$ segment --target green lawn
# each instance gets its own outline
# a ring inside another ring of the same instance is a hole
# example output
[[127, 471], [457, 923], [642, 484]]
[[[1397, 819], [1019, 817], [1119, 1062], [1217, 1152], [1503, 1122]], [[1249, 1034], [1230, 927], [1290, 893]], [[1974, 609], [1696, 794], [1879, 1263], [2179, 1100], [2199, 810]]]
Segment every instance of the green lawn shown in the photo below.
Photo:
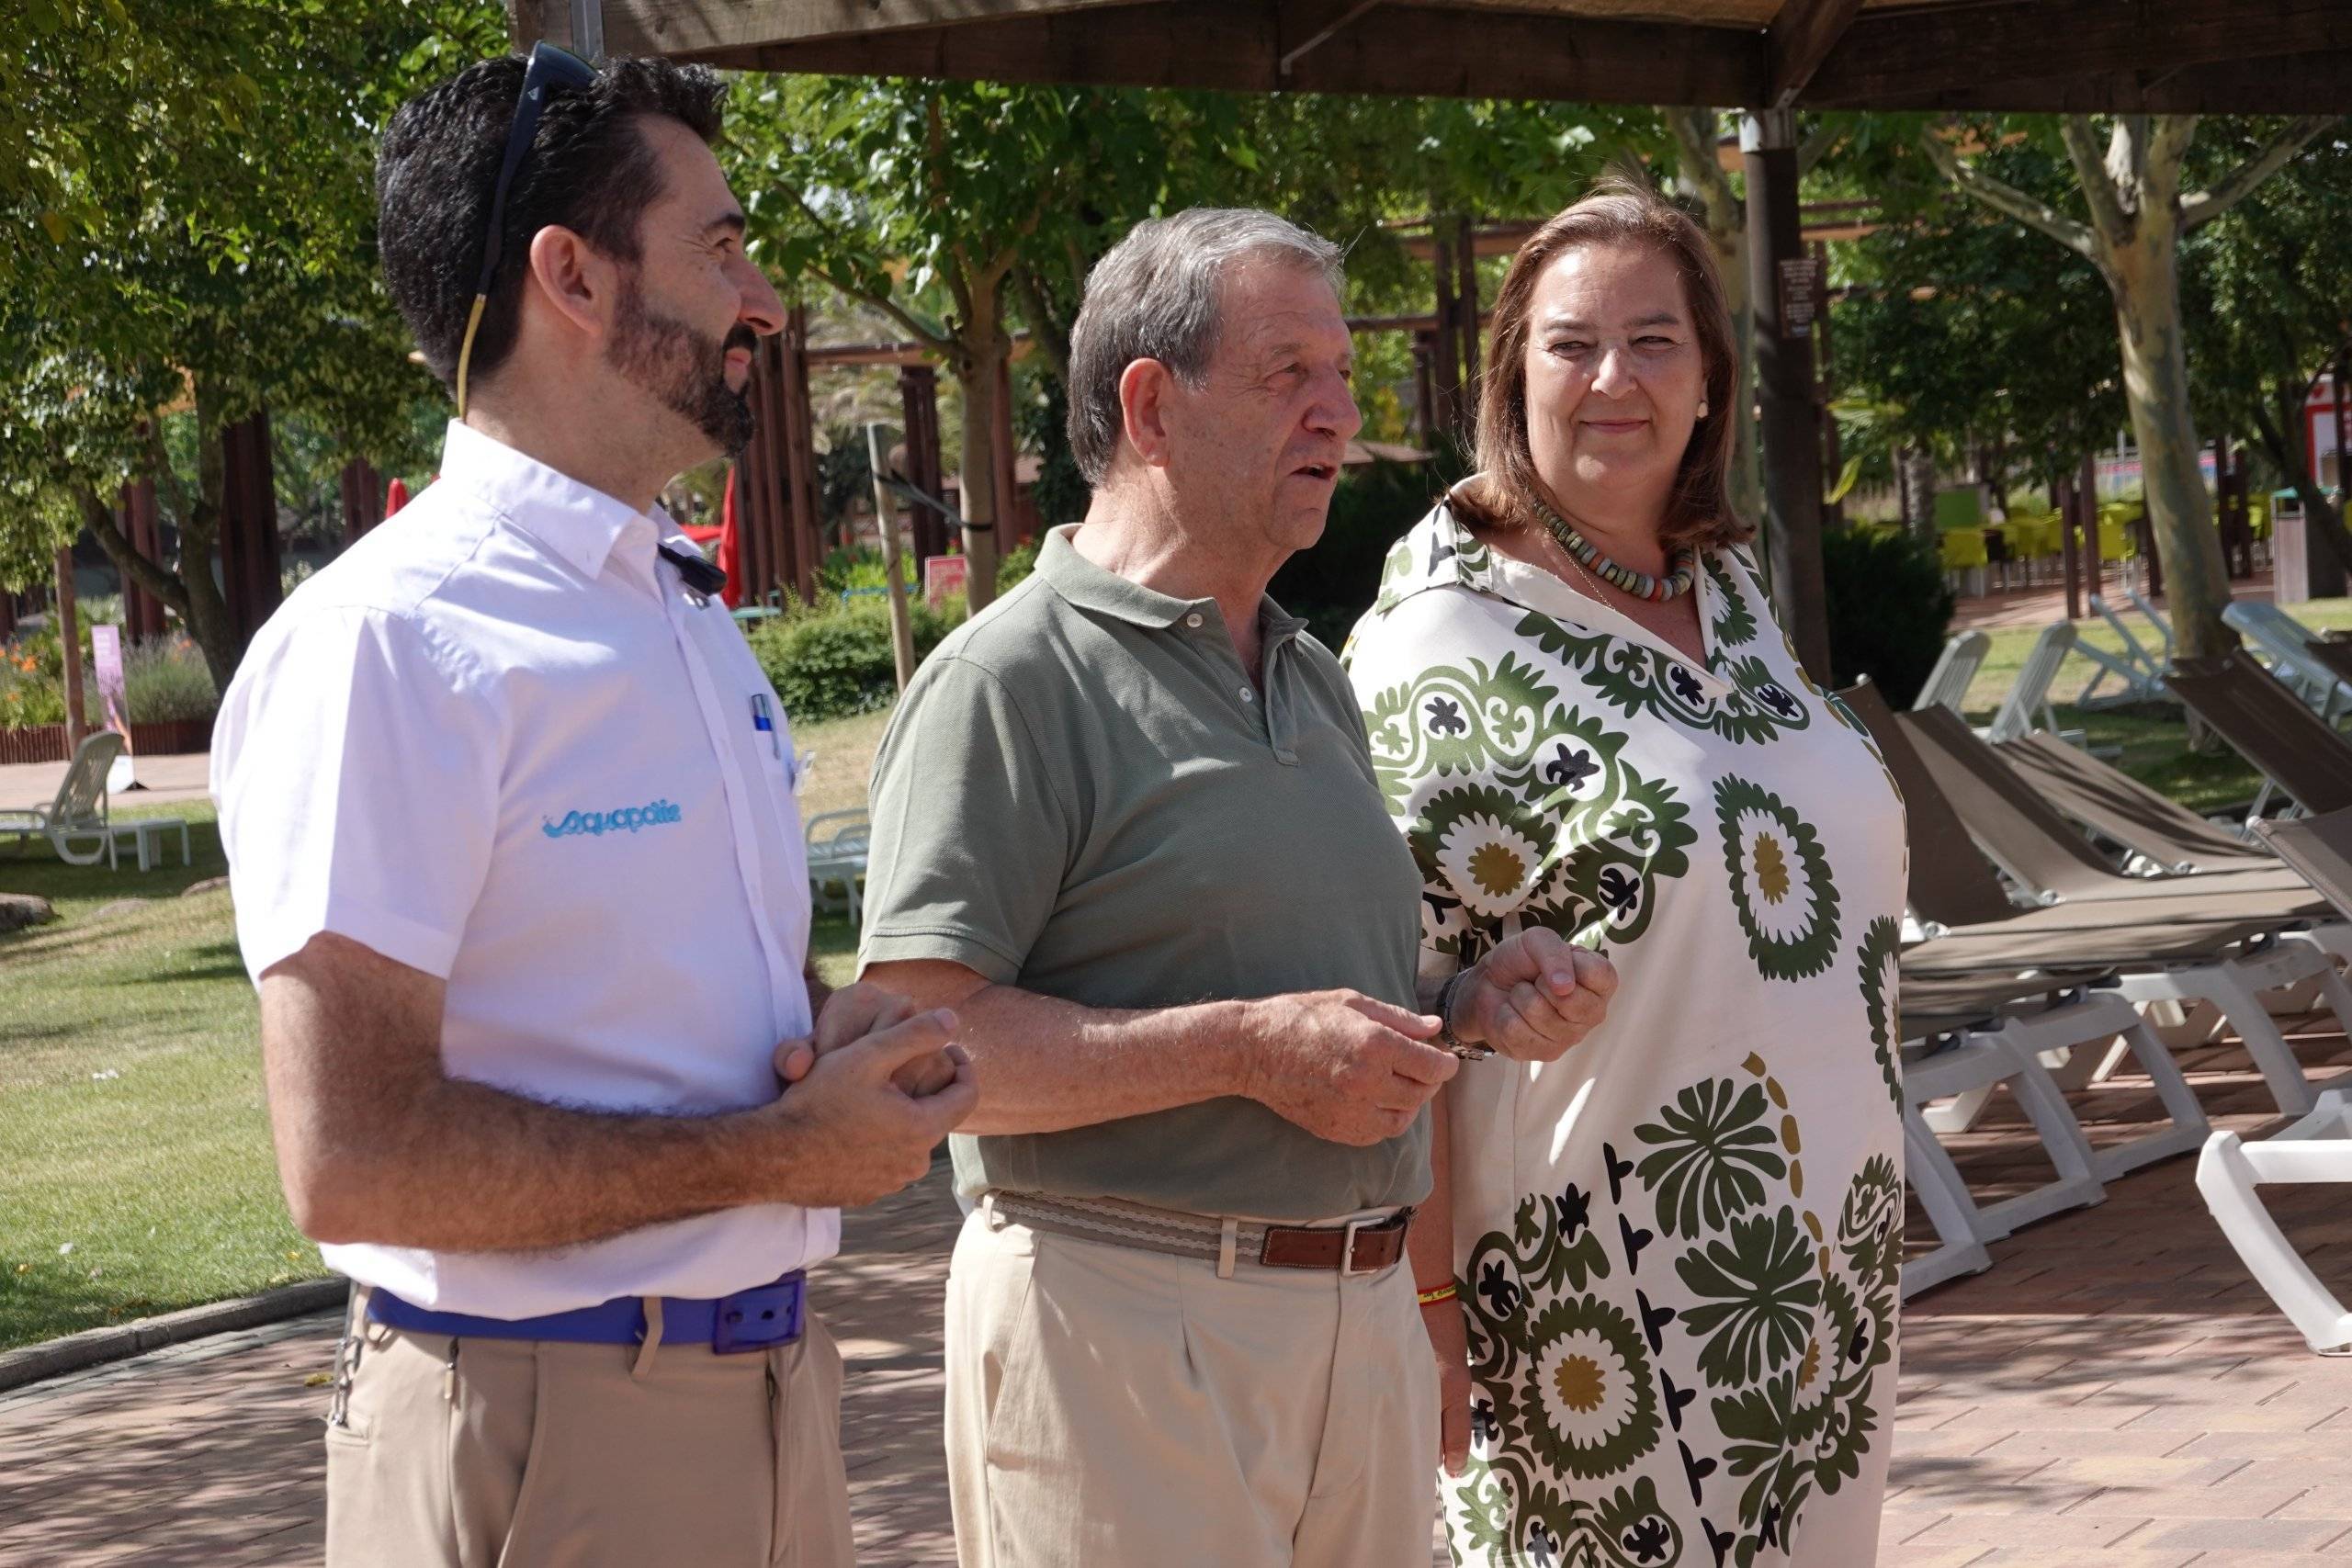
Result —
[[[40, 845], [14, 859], [0, 850], [0, 889], [48, 897], [62, 917], [56, 924], [0, 939], [0, 1348], [320, 1274], [317, 1253], [292, 1230], [277, 1191], [259, 1078], [254, 997], [238, 959], [226, 893], [178, 897], [185, 886], [225, 871], [209, 805], [193, 802], [119, 812], [188, 818], [196, 864], [146, 873], [62, 866]], [[2166, 708], [2080, 714], [2062, 704], [2062, 720], [2086, 725], [2094, 743], [2121, 746], [2125, 769], [2206, 811], [2248, 798], [2256, 778], [2233, 755], [2189, 755], [2179, 716]], [[887, 713], [798, 728], [795, 741], [818, 756], [802, 797], [808, 814], [860, 804]], [[2013, 679], [2037, 628], [2001, 630], [1967, 702], [1975, 717], [1988, 717]], [[854, 933], [840, 918], [820, 922], [811, 940], [820, 975], [840, 985], [854, 970]], [[2352, 626], [2352, 600], [2299, 607], [2314, 627]], [[2075, 660], [2060, 674], [2059, 696], [2079, 694], [2089, 667]], [[2096, 626], [2085, 637], [2115, 647], [2114, 633]], [[100, 918], [101, 908], [134, 897], [144, 901]]]
[[[59, 921], [0, 938], [0, 1349], [322, 1274], [317, 1252], [293, 1230], [278, 1191], [262, 1094], [254, 997], [237, 953], [229, 898], [223, 890], [180, 897], [182, 888], [226, 871], [209, 803], [187, 802], [149, 808], [118, 807], [118, 816], [170, 815], [190, 819], [194, 865], [178, 867], [175, 838], [164, 867], [149, 873], [63, 865], [41, 844], [16, 856], [0, 848], [0, 891], [37, 894], [56, 905]], [[882, 722], [878, 716], [807, 728], [797, 739], [819, 750], [819, 774], [856, 775], [854, 790], [837, 779], [826, 805], [862, 799], [865, 770]], [[845, 984], [854, 971], [854, 936], [844, 919], [820, 921], [811, 941], [820, 976]], [[142, 902], [101, 917], [98, 911], [128, 898]]]
[[[2082, 659], [2069, 658], [2052, 689], [2057, 715], [2064, 728], [2083, 728], [2093, 748], [2120, 747], [2123, 755], [2114, 761], [2127, 773], [2201, 812], [2213, 813], [2249, 803], [2259, 785], [2258, 773], [2226, 748], [2211, 753], [2191, 752], [2180, 710], [2170, 705], [2082, 710], [2071, 702], [2089, 685], [2097, 668]], [[1979, 723], [1988, 722], [2011, 687], [2041, 627], [2017, 626], [1990, 631], [1991, 648], [1965, 699], [1966, 713]], [[2335, 599], [2291, 606], [2290, 613], [2316, 630], [2352, 629], [2352, 599]], [[2122, 638], [2104, 622], [2076, 623], [2080, 639], [2115, 653], [2122, 650]], [[2135, 610], [2118, 613], [2147, 652], [2161, 657], [2157, 637]], [[2105, 690], [2117, 689], [2111, 677]]]

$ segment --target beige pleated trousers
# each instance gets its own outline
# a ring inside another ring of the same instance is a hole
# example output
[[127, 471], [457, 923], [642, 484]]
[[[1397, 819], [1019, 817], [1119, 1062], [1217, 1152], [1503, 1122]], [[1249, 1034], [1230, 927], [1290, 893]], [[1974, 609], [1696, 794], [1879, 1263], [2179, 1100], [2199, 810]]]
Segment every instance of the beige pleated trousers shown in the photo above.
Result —
[[952, 1260], [947, 1306], [947, 1451], [960, 1568], [1427, 1568], [1431, 1559], [1438, 1432], [1435, 1368], [1406, 1265], [1360, 1276], [1239, 1264], [1224, 1279], [1212, 1263], [1034, 1231], [980, 1208], [968, 1217]]
[[328, 1568], [851, 1568], [854, 1562], [838, 1427], [842, 1363], [813, 1313], [798, 1343], [740, 1355], [716, 1355], [706, 1346], [662, 1345], [645, 1356], [635, 1347], [446, 1337], [391, 1329], [359, 1318], [342, 1347], [350, 1382], [327, 1426]]

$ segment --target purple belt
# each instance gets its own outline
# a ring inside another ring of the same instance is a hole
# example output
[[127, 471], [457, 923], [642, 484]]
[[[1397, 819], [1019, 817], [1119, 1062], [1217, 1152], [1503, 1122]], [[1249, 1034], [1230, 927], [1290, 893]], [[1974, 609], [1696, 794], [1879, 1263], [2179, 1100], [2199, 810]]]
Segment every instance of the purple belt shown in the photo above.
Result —
[[[797, 1269], [772, 1282], [714, 1299], [662, 1298], [662, 1344], [707, 1344], [717, 1354], [762, 1350], [799, 1340], [804, 1329], [806, 1276]], [[368, 1292], [369, 1319], [401, 1330], [459, 1337], [631, 1345], [643, 1342], [646, 1333], [645, 1297], [620, 1296], [594, 1306], [528, 1318], [511, 1320], [423, 1309], [379, 1288]]]

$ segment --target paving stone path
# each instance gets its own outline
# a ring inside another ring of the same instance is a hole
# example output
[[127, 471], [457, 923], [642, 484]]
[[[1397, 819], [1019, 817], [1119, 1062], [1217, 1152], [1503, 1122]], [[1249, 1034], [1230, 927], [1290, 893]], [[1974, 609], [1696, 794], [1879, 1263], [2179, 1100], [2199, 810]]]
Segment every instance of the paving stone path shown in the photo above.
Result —
[[[2305, 1568], [2352, 1562], [2352, 1360], [2312, 1357], [2247, 1279], [2194, 1195], [2192, 1159], [2181, 1158], [2113, 1184], [2107, 1203], [2038, 1224], [1996, 1247], [1991, 1271], [1925, 1294], [1907, 1308], [1894, 1465], [1879, 1562], [1887, 1568]], [[334, 1321], [317, 1317], [186, 1346], [0, 1396], [0, 1564], [317, 1564], [322, 1543], [319, 1420]], [[869, 1568], [949, 1564], [953, 1558], [938, 1442], [942, 1285], [956, 1219], [939, 1171], [919, 1188], [850, 1219], [842, 1258], [825, 1270], [819, 1299], [851, 1365], [842, 1416], [863, 1562]], [[2339, 1190], [2271, 1189], [2275, 1212], [2325, 1279], [2352, 1293], [2352, 1206]], [[1999, 1100], [1979, 1131], [1953, 1142], [1964, 1171], [1987, 1197], [2030, 1179], [2039, 1150]], [[2272, 1124], [2258, 1080], [2235, 1051], [2212, 1047], [2183, 1058], [2217, 1122], [2248, 1132]], [[2097, 1143], [2150, 1113], [2146, 1092], [2126, 1082], [2074, 1097]], [[2352, 1066], [2341, 1035], [2301, 1039], [2307, 1063]]]

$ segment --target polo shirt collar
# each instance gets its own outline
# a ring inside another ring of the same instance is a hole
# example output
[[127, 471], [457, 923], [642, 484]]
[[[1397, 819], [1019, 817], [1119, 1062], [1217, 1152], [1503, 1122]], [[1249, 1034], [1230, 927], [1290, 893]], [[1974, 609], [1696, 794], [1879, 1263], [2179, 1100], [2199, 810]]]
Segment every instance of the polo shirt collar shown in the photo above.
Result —
[[[1035, 570], [1061, 597], [1078, 608], [1159, 631], [1172, 628], [1189, 613], [1216, 611], [1215, 599], [1189, 601], [1168, 595], [1104, 570], [1078, 552], [1071, 541], [1080, 525], [1071, 524], [1048, 529], [1041, 545]], [[1259, 616], [1261, 631], [1269, 640], [1292, 635], [1303, 628], [1306, 622], [1285, 612], [1270, 595], [1261, 595]]]
[[636, 512], [616, 499], [457, 421], [451, 421], [447, 433], [438, 482], [456, 484], [483, 499], [506, 520], [592, 580], [599, 576], [617, 549], [632, 576], [652, 582], [654, 553], [659, 541], [675, 530], [669, 519]]

